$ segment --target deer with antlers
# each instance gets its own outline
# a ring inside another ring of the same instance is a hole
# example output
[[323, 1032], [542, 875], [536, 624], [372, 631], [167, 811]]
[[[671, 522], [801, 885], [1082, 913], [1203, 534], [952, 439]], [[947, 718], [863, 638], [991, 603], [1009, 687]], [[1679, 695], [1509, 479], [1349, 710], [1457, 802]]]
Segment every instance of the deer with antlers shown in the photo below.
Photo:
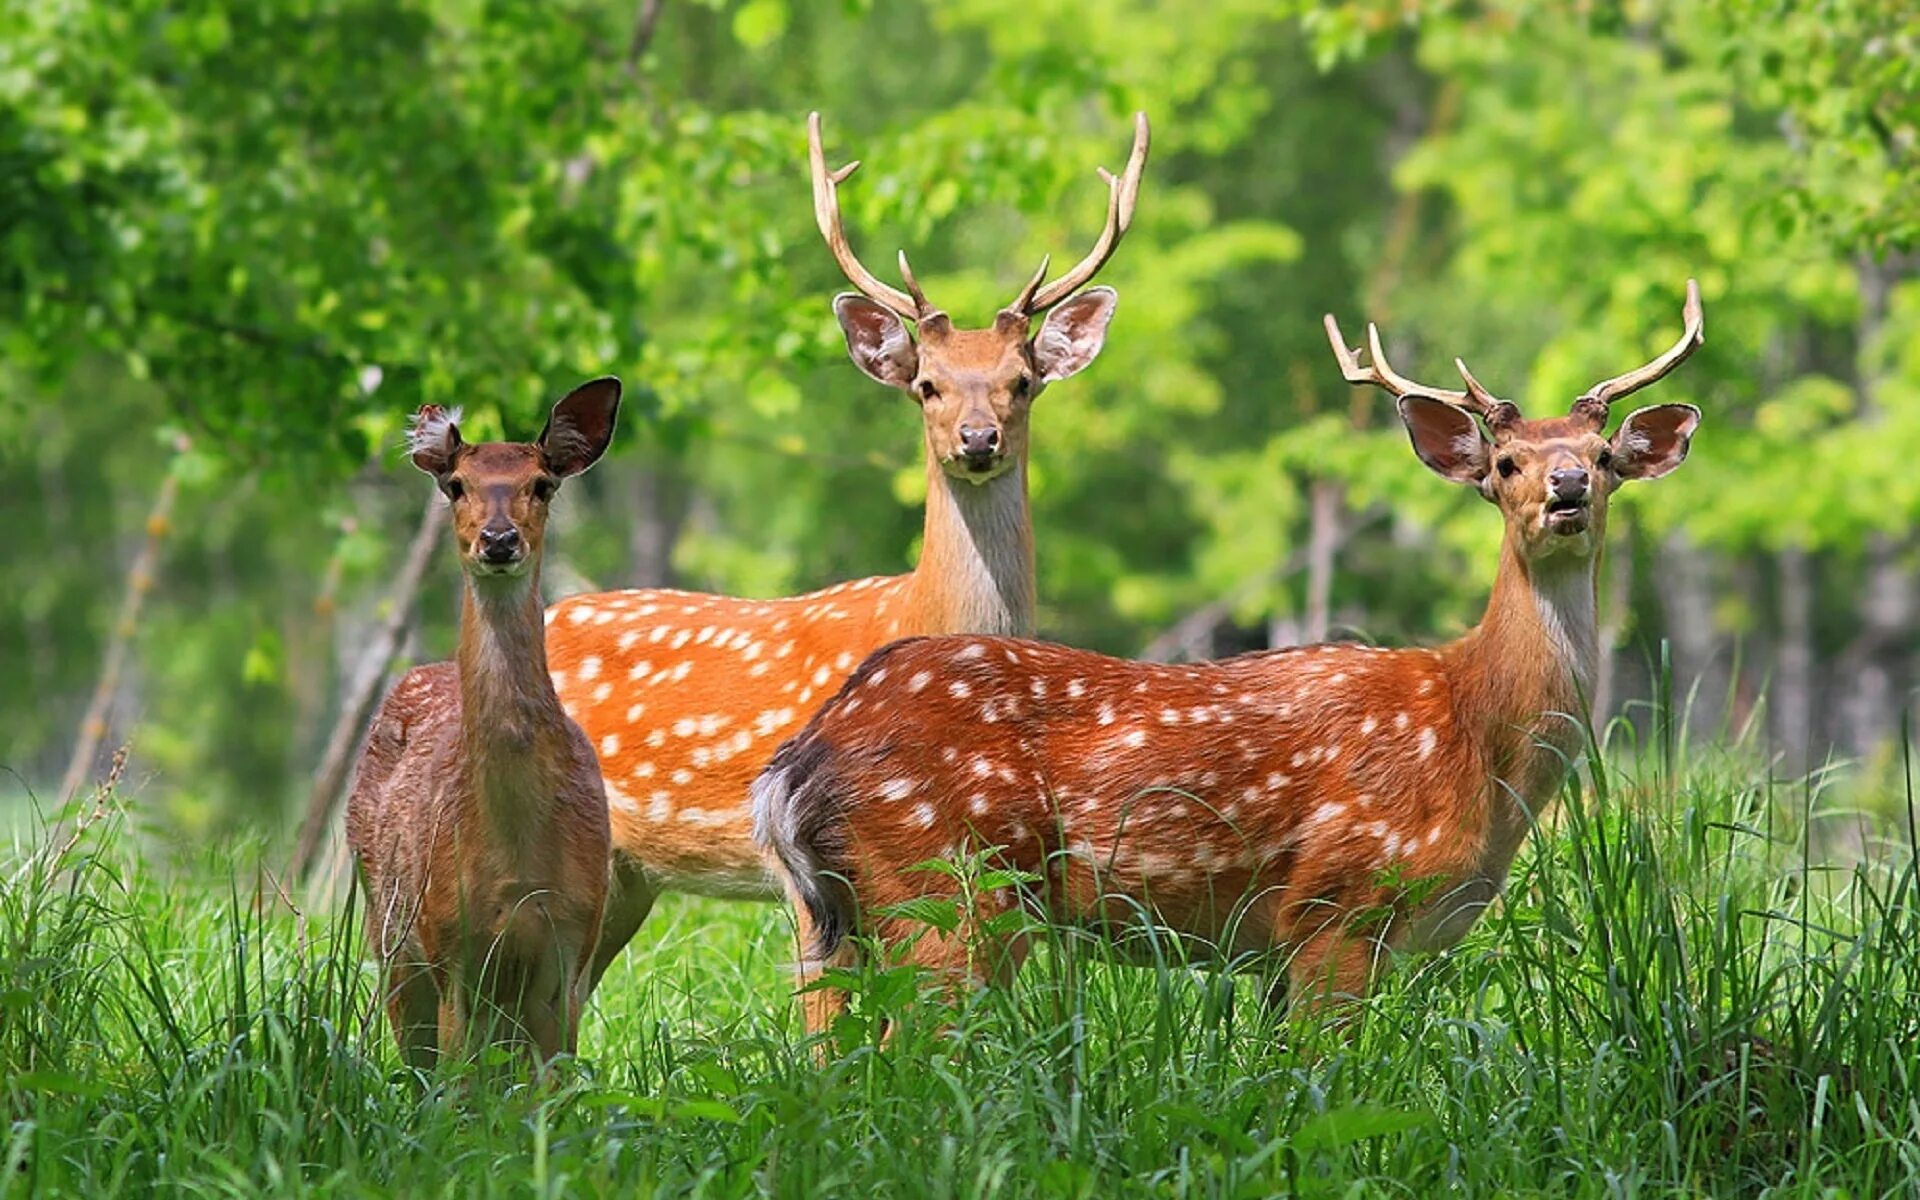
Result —
[[619, 381], [605, 377], [580, 386], [558, 403], [537, 442], [468, 444], [459, 436], [458, 415], [430, 405], [419, 410], [408, 438], [413, 463], [432, 476], [448, 501], [464, 580], [459, 648], [455, 661], [417, 667], [402, 677], [382, 703], [361, 753], [347, 809], [347, 836], [369, 899], [368, 936], [382, 967], [386, 1008], [403, 1056], [417, 1068], [490, 1043], [524, 1043], [536, 1053], [536, 1066], [574, 1050], [608, 889], [609, 824], [598, 765], [584, 733], [563, 711], [547, 670], [539, 575], [549, 504], [562, 481], [591, 467], [611, 441], [620, 395]]
[[927, 299], [902, 252], [898, 260], [906, 291], [881, 282], [853, 253], [843, 229], [837, 190], [859, 163], [827, 169], [817, 112], [809, 118], [809, 154], [817, 224], [840, 268], [858, 291], [837, 296], [833, 305], [855, 365], [872, 379], [907, 393], [921, 407], [928, 485], [922, 554], [915, 569], [906, 575], [860, 579], [790, 599], [758, 600], [663, 590], [620, 591], [571, 597], [548, 611], [548, 654], [561, 700], [593, 739], [606, 781], [615, 849], [615, 890], [595, 967], [596, 976], [639, 929], [657, 896], [668, 889], [733, 898], [779, 899], [782, 892], [752, 840], [747, 788], [774, 750], [870, 651], [900, 636], [946, 632], [1031, 633], [1036, 591], [1027, 479], [1029, 410], [1041, 390], [1082, 370], [1100, 353], [1117, 298], [1111, 288], [1087, 286], [1114, 253], [1131, 222], [1150, 141], [1146, 117], [1137, 114], [1131, 158], [1120, 177], [1101, 171], [1110, 191], [1105, 225], [1091, 252], [1064, 276], [1046, 283], [1047, 259], [987, 329], [962, 329]]
[[[903, 640], [870, 656], [754, 783], [756, 835], [783, 863], [813, 931], [809, 969], [850, 961], [856, 930], [929, 967], [984, 981], [1018, 969], [1025, 943], [990, 933], [992, 910], [1021, 902], [1010, 889], [986, 897], [950, 935], [899, 919], [895, 905], [923, 896], [955, 896], [953, 877], [917, 865], [980, 848], [1040, 881], [1025, 899], [1051, 920], [1119, 932], [1142, 914], [1229, 962], [1278, 951], [1288, 955], [1285, 984], [1310, 1005], [1364, 993], [1386, 948], [1441, 948], [1456, 943], [1499, 890], [1519, 845], [1584, 744], [1583, 702], [1596, 673], [1595, 579], [1610, 494], [1624, 481], [1660, 478], [1684, 460], [1700, 412], [1681, 403], [1636, 410], [1607, 438], [1610, 404], [1664, 377], [1704, 340], [1698, 288], [1689, 281], [1682, 338], [1653, 363], [1590, 388], [1564, 417], [1528, 419], [1461, 368], [1465, 391], [1428, 388], [1394, 373], [1370, 328], [1371, 366], [1362, 368], [1329, 315], [1326, 330], [1347, 380], [1392, 393], [1418, 458], [1444, 478], [1476, 488], [1506, 521], [1496, 583], [1482, 622], [1459, 640], [1432, 650], [1325, 644], [1181, 666], [1128, 662], [1061, 646], [1010, 638], [946, 637]], [[809, 1025], [824, 1026], [840, 998], [816, 988], [807, 1002]]]

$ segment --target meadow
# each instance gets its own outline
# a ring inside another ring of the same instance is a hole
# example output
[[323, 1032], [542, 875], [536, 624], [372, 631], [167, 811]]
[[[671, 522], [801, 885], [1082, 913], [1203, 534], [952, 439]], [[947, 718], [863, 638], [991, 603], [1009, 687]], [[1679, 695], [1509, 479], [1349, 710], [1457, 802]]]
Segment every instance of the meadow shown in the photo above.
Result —
[[1920, 904], [1916, 897], [1911, 754], [1891, 810], [1844, 814], [1815, 780], [1772, 780], [1753, 750], [1636, 742], [1620, 721], [1602, 771], [1583, 771], [1524, 851], [1501, 900], [1454, 953], [1401, 962], [1344, 1029], [1267, 1014], [1258, 970], [1231, 977], [1187, 966], [1168, 945], [1154, 967], [1117, 966], [1103, 945], [1056, 933], [1015, 986], [949, 1005], [906, 968], [863, 970], [851, 1014], [823, 1047], [803, 1041], [790, 997], [791, 922], [780, 908], [670, 898], [607, 979], [587, 1015], [580, 1058], [533, 1086], [499, 1064], [422, 1079], [403, 1070], [372, 1004], [374, 980], [352, 903], [304, 912], [258, 868], [259, 846], [220, 846], [157, 865], [143, 852], [137, 792], [102, 791], [66, 826], [16, 844], [0, 899], [0, 1043], [8, 1117], [0, 1195], [475, 1195], [1269, 1196], [1273, 1195], [1896, 1196], [1920, 1187]]

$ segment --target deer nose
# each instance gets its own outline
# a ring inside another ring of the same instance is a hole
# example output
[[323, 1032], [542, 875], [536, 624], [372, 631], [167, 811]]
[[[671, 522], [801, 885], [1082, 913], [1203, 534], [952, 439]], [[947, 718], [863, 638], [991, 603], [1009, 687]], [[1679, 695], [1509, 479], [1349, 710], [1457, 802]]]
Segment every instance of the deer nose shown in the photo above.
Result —
[[1555, 469], [1549, 473], [1549, 482], [1554, 498], [1560, 500], [1573, 500], [1582, 498], [1588, 493], [1590, 486], [1589, 472], [1583, 468], [1572, 467]]
[[990, 425], [977, 427], [963, 424], [959, 430], [962, 452], [970, 458], [984, 457], [997, 451], [1000, 443], [1000, 431], [996, 426]]
[[481, 530], [479, 536], [481, 556], [485, 561], [499, 563], [513, 561], [519, 552], [522, 538], [517, 527], [509, 525], [502, 527], [485, 526]]

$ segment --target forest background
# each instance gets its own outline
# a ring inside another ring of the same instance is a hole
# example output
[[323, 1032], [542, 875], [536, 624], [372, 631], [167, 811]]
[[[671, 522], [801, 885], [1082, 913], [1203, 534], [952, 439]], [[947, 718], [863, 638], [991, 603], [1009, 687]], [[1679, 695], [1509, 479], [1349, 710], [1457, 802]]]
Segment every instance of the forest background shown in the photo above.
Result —
[[[628, 400], [611, 460], [567, 491], [546, 575], [550, 592], [661, 584], [752, 595], [789, 593], [912, 564], [923, 485], [916, 411], [849, 364], [828, 303], [844, 286], [813, 225], [805, 166], [805, 113], [824, 113], [829, 158], [867, 163], [842, 192], [855, 245], [876, 265], [906, 246], [927, 289], [963, 323], [985, 320], [1041, 257], [1082, 253], [1103, 212], [1095, 164], [1121, 164], [1135, 108], [1153, 117], [1154, 149], [1133, 231], [1104, 276], [1122, 298], [1103, 358], [1036, 404], [1032, 473], [1044, 636], [1119, 653], [1191, 658], [1352, 633], [1391, 644], [1448, 637], [1474, 621], [1493, 573], [1498, 514], [1419, 469], [1384, 397], [1342, 383], [1319, 322], [1331, 310], [1351, 333], [1377, 319], [1402, 370], [1445, 386], [1456, 353], [1496, 390], [1543, 414], [1673, 340], [1686, 278], [1702, 282], [1708, 343], [1658, 394], [1706, 413], [1689, 467], [1660, 487], [1622, 493], [1601, 590], [1609, 660], [1597, 708], [1642, 725], [1665, 660], [1699, 739], [1747, 735], [1789, 776], [1835, 763], [1849, 801], [1890, 810], [1920, 635], [1920, 18], [1898, 0], [1587, 3], [1186, 0], [286, 0], [241, 6], [193, 0], [0, 1], [0, 747], [0, 827], [17, 826], [122, 744], [150, 843], [291, 830], [344, 699], [370, 674], [450, 652], [458, 575], [442, 560], [411, 605], [395, 595], [429, 489], [397, 451], [404, 418], [422, 402], [463, 405], [470, 437], [531, 436], [550, 401], [588, 375], [620, 374]], [[373, 651], [390, 621], [406, 631], [394, 663]]]

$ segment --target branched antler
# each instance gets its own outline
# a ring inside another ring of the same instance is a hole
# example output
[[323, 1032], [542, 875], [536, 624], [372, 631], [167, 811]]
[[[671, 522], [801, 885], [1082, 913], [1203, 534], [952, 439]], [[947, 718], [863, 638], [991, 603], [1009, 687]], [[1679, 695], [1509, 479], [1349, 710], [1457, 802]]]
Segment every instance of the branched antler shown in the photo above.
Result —
[[1096, 168], [1109, 188], [1108, 210], [1104, 230], [1088, 255], [1060, 278], [1044, 287], [1040, 286], [1050, 263], [1050, 257], [1044, 258], [1038, 270], [1005, 311], [1029, 316], [1059, 304], [1091, 282], [1112, 255], [1131, 224], [1150, 144], [1150, 128], [1145, 112], [1136, 112], [1134, 140], [1126, 168], [1118, 178], [1104, 168]]
[[1704, 341], [1704, 314], [1697, 281], [1690, 278], [1687, 283], [1683, 315], [1683, 334], [1671, 348], [1642, 367], [1599, 382], [1575, 400], [1571, 410], [1572, 414], [1589, 416], [1599, 428], [1605, 426], [1612, 402], [1657, 382], [1687, 359]]

